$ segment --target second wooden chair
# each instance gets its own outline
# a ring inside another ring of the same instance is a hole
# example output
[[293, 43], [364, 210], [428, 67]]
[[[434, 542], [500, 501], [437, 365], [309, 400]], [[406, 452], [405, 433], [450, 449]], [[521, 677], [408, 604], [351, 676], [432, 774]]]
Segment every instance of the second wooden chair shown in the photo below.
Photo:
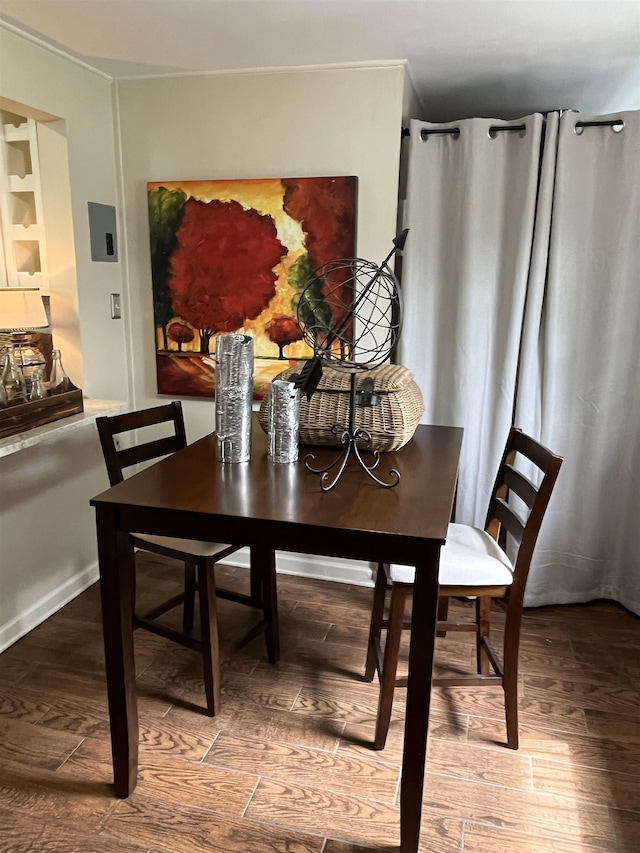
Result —
[[[236, 645], [238, 649], [260, 633], [265, 632], [268, 659], [273, 664], [279, 659], [279, 642], [275, 562], [273, 552], [266, 553], [251, 551], [250, 594], [216, 588], [214, 572], [215, 564], [243, 546], [231, 545], [154, 535], [131, 533], [132, 544], [137, 549], [165, 556], [184, 563], [184, 591], [143, 614], [134, 613], [134, 628], [140, 627], [200, 652], [203, 660], [203, 675], [208, 715], [213, 716], [218, 712], [220, 704], [220, 678], [216, 596], [262, 610], [262, 617]], [[109, 417], [99, 417], [96, 421], [110, 483], [116, 485], [125, 479], [124, 472], [133, 466], [164, 457], [186, 447], [187, 443], [181, 402], [173, 402], [165, 405]], [[167, 429], [162, 424], [169, 425], [172, 434], [133, 444], [129, 436], [126, 447], [120, 448], [117, 436], [151, 428]], [[157, 618], [181, 604], [184, 608], [182, 632], [156, 622]], [[200, 618], [200, 638], [193, 637], [195, 595], [197, 590], [199, 600]]]
[[[470, 631], [476, 635], [476, 673], [433, 676], [433, 686], [475, 686], [496, 685], [504, 690], [508, 747], [518, 749], [518, 670], [520, 631], [524, 593], [533, 552], [543, 518], [563, 459], [514, 427], [510, 432], [492, 493], [484, 529], [453, 523], [449, 525], [446, 543], [441, 549], [437, 633], [442, 638], [450, 631]], [[389, 726], [395, 688], [406, 686], [406, 678], [396, 678], [402, 630], [411, 626], [405, 619], [405, 604], [412, 591], [415, 574], [414, 567], [379, 564], [376, 582], [365, 674], [365, 680], [371, 681], [377, 671], [380, 677], [380, 692], [373, 749], [384, 749]], [[496, 598], [507, 605], [502, 660], [490, 638], [491, 603]], [[457, 598], [475, 598], [475, 619], [464, 622], [448, 622], [448, 601]], [[384, 619], [385, 599], [389, 583], [391, 590], [388, 619]], [[522, 462], [534, 470], [535, 483], [522, 469]], [[513, 546], [507, 557], [506, 544], [507, 534], [512, 538]], [[509, 499], [510, 494], [520, 499], [517, 510]], [[386, 629], [386, 643], [382, 652], [381, 635]]]

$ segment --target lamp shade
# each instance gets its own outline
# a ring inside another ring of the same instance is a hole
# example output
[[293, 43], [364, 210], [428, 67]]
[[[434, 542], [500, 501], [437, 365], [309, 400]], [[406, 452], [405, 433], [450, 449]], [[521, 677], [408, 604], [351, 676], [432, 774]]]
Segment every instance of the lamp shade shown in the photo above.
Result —
[[49, 324], [39, 288], [24, 288], [0, 287], [0, 330], [7, 331], [25, 331], [46, 328]]

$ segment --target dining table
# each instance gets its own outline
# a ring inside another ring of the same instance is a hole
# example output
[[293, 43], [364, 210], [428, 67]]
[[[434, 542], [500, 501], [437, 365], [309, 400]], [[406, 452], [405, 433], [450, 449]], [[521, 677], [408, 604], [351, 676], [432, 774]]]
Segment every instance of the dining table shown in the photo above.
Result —
[[115, 796], [125, 799], [136, 789], [139, 738], [134, 659], [133, 626], [134, 553], [129, 533], [144, 533], [249, 546], [252, 554], [267, 558], [277, 551], [407, 565], [416, 567], [412, 608], [403, 754], [400, 787], [400, 840], [402, 853], [417, 853], [420, 833], [438, 594], [439, 552], [445, 541], [454, 502], [463, 430], [459, 427], [419, 425], [411, 439], [398, 451], [381, 454], [376, 471], [398, 470], [400, 481], [393, 489], [380, 486], [359, 466], [349, 464], [330, 491], [322, 491], [320, 477], [307, 468], [304, 457], [312, 453], [314, 467], [328, 466], [341, 450], [328, 447], [301, 447], [297, 462], [279, 463], [268, 461], [268, 439], [253, 413], [250, 461], [234, 463], [216, 461], [216, 434], [207, 435], [96, 496], [90, 503], [95, 508], [105, 657]]

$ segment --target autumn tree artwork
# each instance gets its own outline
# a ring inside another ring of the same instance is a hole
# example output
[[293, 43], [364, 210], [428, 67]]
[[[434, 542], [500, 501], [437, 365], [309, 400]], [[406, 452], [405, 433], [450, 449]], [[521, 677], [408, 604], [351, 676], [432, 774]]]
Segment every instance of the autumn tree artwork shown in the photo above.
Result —
[[[331, 260], [355, 256], [355, 245], [357, 177], [339, 177], [149, 182], [148, 187], [149, 223], [158, 392], [174, 396], [214, 396], [214, 374], [209, 362], [217, 335], [234, 331], [254, 338], [254, 397], [262, 398], [272, 378], [290, 363], [313, 356], [297, 321], [300, 298], [315, 269]], [[322, 305], [328, 324], [339, 319], [339, 306], [328, 301]], [[351, 295], [345, 294], [340, 302], [347, 305]]]

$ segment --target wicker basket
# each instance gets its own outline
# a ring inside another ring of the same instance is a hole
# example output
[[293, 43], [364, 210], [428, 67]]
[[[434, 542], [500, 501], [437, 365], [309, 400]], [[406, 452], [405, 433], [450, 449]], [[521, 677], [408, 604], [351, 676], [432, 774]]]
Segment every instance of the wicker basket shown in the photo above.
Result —
[[[399, 449], [411, 439], [424, 411], [422, 395], [409, 370], [405, 367], [397, 365], [385, 365], [358, 374], [358, 388], [363, 379], [369, 378], [374, 380], [374, 391], [378, 398], [377, 404], [369, 407], [355, 406], [355, 425], [371, 434], [371, 442], [358, 441], [358, 445], [365, 449], [392, 451]], [[309, 402], [305, 397], [301, 400], [299, 438], [300, 444], [340, 447], [340, 432], [331, 430], [337, 424], [345, 428], [349, 423], [350, 373], [325, 368], [317, 390]], [[268, 394], [260, 405], [259, 420], [263, 430], [268, 431]], [[289, 368], [274, 378], [286, 380], [293, 374], [300, 372], [302, 366], [298, 365]]]

